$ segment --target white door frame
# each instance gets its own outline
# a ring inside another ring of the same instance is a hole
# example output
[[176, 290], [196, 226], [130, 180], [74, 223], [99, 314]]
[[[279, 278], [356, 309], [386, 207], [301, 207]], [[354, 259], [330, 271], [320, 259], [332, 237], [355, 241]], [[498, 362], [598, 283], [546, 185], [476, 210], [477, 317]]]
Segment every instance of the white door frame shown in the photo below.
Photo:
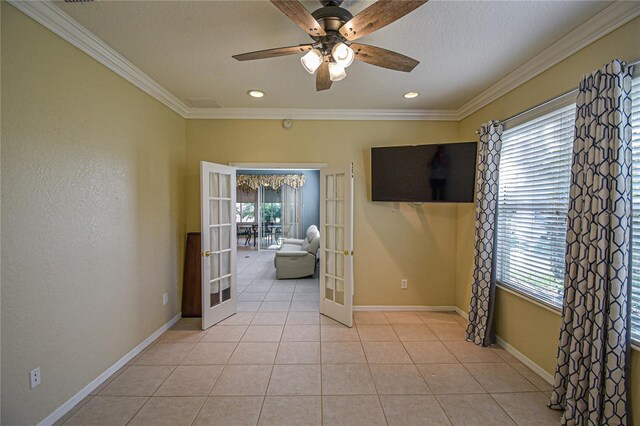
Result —
[[236, 169], [255, 170], [271, 169], [275, 170], [279, 169], [288, 170], [286, 169], [305, 170], [319, 170], [323, 168], [327, 167], [327, 163], [252, 163], [230, 162], [229, 166], [235, 167]]

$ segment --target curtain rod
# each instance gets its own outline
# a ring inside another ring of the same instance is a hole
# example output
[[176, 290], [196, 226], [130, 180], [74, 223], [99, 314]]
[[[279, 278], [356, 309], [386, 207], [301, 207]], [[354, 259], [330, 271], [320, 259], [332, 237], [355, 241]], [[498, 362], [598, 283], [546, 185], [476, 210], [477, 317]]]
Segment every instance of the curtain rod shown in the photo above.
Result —
[[[505, 123], [537, 109], [541, 108], [563, 97], [567, 96], [572, 93], [578, 91], [578, 87], [574, 88], [534, 106], [528, 109], [511, 116], [502, 120], [496, 120], [489, 122], [492, 124]], [[627, 66], [634, 66], [640, 64], [640, 58], [639, 58], [627, 63]], [[480, 129], [478, 129], [474, 132], [478, 135], [480, 134]]]

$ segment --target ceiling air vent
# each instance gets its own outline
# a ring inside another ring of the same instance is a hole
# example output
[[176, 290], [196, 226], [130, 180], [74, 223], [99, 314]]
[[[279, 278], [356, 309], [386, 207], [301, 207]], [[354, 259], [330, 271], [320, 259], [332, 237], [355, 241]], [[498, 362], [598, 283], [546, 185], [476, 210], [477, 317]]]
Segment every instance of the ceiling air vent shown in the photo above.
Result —
[[93, 2], [96, 0], [64, 0], [64, 2], [69, 3], [84, 3]]
[[189, 106], [196, 108], [222, 108], [222, 106], [216, 99], [212, 98], [187, 98], [186, 101]]

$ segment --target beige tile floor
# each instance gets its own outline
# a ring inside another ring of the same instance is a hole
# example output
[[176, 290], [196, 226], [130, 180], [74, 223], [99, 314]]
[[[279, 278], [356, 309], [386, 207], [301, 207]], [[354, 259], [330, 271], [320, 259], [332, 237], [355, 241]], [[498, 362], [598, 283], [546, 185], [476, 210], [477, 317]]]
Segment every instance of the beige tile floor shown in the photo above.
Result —
[[546, 407], [551, 386], [501, 348], [480, 348], [464, 340], [464, 320], [454, 313], [416, 312], [354, 312], [354, 327], [350, 329], [318, 313], [318, 279], [276, 281], [272, 265], [273, 254], [261, 252], [240, 252], [238, 262], [239, 313], [206, 331], [199, 331], [199, 320], [183, 319], [103, 384], [58, 423], [68, 425], [362, 425], [559, 425], [560, 413]]

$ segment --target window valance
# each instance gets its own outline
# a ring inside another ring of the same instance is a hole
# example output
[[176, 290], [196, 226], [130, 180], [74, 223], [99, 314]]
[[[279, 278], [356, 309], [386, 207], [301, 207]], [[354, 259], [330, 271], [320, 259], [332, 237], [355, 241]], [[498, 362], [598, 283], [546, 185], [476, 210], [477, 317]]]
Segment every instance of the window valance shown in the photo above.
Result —
[[305, 183], [306, 177], [302, 174], [272, 175], [244, 175], [240, 174], [236, 176], [237, 183], [237, 187], [243, 191], [250, 192], [257, 190], [261, 186], [269, 187], [277, 190], [285, 184], [295, 189], [300, 189]]

